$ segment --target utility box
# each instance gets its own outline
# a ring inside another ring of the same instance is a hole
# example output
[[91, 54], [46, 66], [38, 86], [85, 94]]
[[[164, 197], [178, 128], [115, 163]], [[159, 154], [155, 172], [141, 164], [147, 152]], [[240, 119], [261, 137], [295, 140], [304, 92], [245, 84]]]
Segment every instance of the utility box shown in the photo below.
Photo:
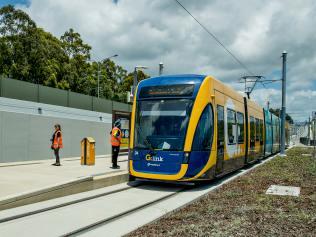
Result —
[[95, 165], [95, 140], [91, 137], [87, 137], [83, 139], [82, 138], [81, 145], [81, 165]]

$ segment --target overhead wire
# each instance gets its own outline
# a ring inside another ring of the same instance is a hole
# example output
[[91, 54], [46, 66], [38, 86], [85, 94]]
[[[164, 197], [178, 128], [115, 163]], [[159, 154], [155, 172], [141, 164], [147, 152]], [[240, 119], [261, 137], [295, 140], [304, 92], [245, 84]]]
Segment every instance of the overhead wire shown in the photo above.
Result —
[[[213, 33], [196, 18], [183, 4], [181, 4], [179, 0], [175, 0], [175, 2], [185, 10], [201, 27], [218, 43], [234, 60], [240, 65], [252, 76], [256, 75], [233, 53], [224, 45], [217, 36]], [[252, 92], [254, 88], [258, 82], [266, 89], [267, 89], [266, 84], [267, 84], [275, 82], [280, 80], [267, 80], [267, 82], [265, 83], [266, 82], [259, 80], [263, 77], [260, 77], [260, 79], [258, 78], [254, 81], [254, 85], [253, 85], [251, 90]]]
[[217, 36], [208, 29], [195, 17], [191, 14], [189, 10], [188, 10], [177, 0], [175, 0], [178, 4], [180, 6], [198, 23], [217, 43], [232, 57], [233, 57], [233, 59], [245, 69], [249, 74], [254, 75], [254, 73], [236, 56], [221, 42]]

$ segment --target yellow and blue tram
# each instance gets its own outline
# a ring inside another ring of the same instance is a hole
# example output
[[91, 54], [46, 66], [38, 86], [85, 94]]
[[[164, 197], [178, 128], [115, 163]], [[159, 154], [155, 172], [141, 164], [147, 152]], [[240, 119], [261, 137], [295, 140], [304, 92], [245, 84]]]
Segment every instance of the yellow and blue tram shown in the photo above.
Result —
[[130, 181], [136, 178], [177, 181], [188, 181], [209, 180], [215, 177], [224, 175], [272, 154], [279, 152], [280, 148], [280, 119], [261, 107], [211, 76], [195, 75], [175, 75], [171, 76], [162, 76], [148, 79], [140, 82], [135, 93], [131, 121], [131, 131], [129, 148], [129, 165]]

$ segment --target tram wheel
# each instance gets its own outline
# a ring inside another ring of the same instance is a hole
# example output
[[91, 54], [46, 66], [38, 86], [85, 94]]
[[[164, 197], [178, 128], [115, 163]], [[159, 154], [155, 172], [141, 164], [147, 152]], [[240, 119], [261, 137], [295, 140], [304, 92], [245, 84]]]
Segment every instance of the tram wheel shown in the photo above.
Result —
[[134, 176], [130, 175], [129, 176], [128, 181], [135, 181], [136, 179]]

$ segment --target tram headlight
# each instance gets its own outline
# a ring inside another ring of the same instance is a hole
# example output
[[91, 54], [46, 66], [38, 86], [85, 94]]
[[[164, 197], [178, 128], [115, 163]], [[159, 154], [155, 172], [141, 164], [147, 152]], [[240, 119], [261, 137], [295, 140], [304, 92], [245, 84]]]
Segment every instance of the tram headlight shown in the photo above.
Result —
[[184, 152], [184, 154], [183, 163], [188, 164], [189, 163], [189, 159], [190, 153], [188, 152]]

